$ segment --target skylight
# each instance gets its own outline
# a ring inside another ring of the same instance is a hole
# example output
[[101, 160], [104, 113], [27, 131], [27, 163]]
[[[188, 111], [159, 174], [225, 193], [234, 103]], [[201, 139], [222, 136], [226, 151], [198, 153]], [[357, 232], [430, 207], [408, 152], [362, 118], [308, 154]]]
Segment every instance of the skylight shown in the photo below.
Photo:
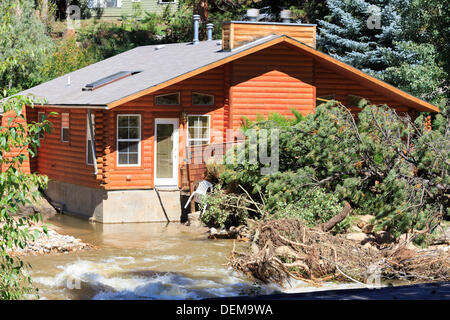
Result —
[[122, 79], [133, 75], [142, 72], [140, 71], [121, 71], [119, 72], [118, 72], [88, 84], [81, 90], [86, 91], [92, 91], [99, 88], [109, 84], [111, 83]]

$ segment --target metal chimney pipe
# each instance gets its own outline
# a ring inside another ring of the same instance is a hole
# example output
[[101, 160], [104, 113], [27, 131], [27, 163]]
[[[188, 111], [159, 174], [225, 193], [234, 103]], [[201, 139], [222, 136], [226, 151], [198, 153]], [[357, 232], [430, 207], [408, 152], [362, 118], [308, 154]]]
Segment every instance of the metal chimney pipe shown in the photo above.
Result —
[[209, 23], [206, 25], [207, 29], [207, 40], [209, 41], [213, 40], [213, 26], [215, 26], [211, 23]]
[[194, 36], [193, 43], [194, 45], [198, 44], [199, 40], [199, 27], [200, 15], [193, 15], [194, 25]]
[[256, 22], [258, 17], [259, 17], [260, 12], [259, 9], [248, 9], [246, 15], [249, 21]]
[[292, 12], [289, 10], [282, 10], [280, 13], [280, 18], [281, 18], [283, 23], [291, 23], [292, 21]]

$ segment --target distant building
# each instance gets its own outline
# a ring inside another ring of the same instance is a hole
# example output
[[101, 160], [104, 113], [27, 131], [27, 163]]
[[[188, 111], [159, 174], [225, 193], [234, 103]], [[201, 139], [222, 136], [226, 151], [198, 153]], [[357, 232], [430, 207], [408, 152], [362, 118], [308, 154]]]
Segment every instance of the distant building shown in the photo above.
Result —
[[94, 13], [101, 12], [101, 19], [109, 19], [113, 20], [122, 18], [124, 16], [131, 16], [133, 13], [133, 5], [136, 9], [137, 6], [143, 12], [156, 13], [160, 13], [168, 6], [174, 9], [178, 6], [178, 0], [89, 0], [88, 7], [92, 9]]

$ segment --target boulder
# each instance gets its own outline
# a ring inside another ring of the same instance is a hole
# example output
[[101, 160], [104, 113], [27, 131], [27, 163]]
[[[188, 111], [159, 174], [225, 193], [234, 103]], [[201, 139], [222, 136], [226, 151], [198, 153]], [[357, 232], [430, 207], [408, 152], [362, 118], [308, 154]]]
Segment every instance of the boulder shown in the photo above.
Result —
[[[52, 206], [44, 196], [40, 196], [36, 199], [32, 199], [32, 196], [27, 196], [28, 200], [30, 200], [31, 204], [24, 205], [20, 205], [19, 208], [18, 215], [23, 216], [28, 216], [36, 213], [40, 213], [44, 221], [48, 220], [57, 214], [57, 210]], [[35, 192], [37, 190], [34, 186], [29, 192]]]
[[378, 244], [386, 244], [390, 243], [394, 241], [394, 238], [390, 232], [386, 231], [379, 231], [375, 233], [375, 237]]
[[196, 227], [200, 227], [203, 225], [200, 216], [201, 212], [200, 211], [196, 211], [198, 212], [190, 213], [188, 215], [188, 225], [191, 226]]
[[361, 230], [362, 230], [363, 233], [368, 234], [372, 234], [374, 229], [374, 225], [372, 224], [367, 224], [363, 226]]
[[359, 217], [357, 221], [357, 225], [361, 230], [366, 225], [371, 224], [371, 222], [374, 218], [374, 216], [370, 215], [363, 215]]
[[362, 232], [356, 233], [358, 232], [353, 232], [346, 235], [346, 239], [358, 242], [362, 244], [375, 241], [375, 239], [373, 236], [366, 234]]
[[216, 228], [213, 227], [209, 229], [210, 236], [213, 236], [218, 234], [219, 233]]
[[353, 225], [350, 227], [350, 231], [355, 233], [359, 233], [362, 232], [361, 227], [360, 229], [357, 225]]

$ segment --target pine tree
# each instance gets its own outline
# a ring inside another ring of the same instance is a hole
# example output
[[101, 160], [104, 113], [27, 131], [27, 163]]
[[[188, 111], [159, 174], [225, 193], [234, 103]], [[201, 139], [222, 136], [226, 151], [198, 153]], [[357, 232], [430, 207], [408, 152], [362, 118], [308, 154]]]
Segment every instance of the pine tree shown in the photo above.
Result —
[[445, 72], [436, 64], [437, 54], [432, 45], [425, 43], [415, 43], [410, 40], [417, 38], [413, 33], [419, 32], [420, 28], [415, 20], [415, 29], [411, 29], [412, 11], [414, 0], [327, 0], [330, 15], [319, 21], [319, 32], [318, 41], [321, 49], [335, 58], [364, 71], [419, 97], [424, 98], [439, 87], [445, 78]]

